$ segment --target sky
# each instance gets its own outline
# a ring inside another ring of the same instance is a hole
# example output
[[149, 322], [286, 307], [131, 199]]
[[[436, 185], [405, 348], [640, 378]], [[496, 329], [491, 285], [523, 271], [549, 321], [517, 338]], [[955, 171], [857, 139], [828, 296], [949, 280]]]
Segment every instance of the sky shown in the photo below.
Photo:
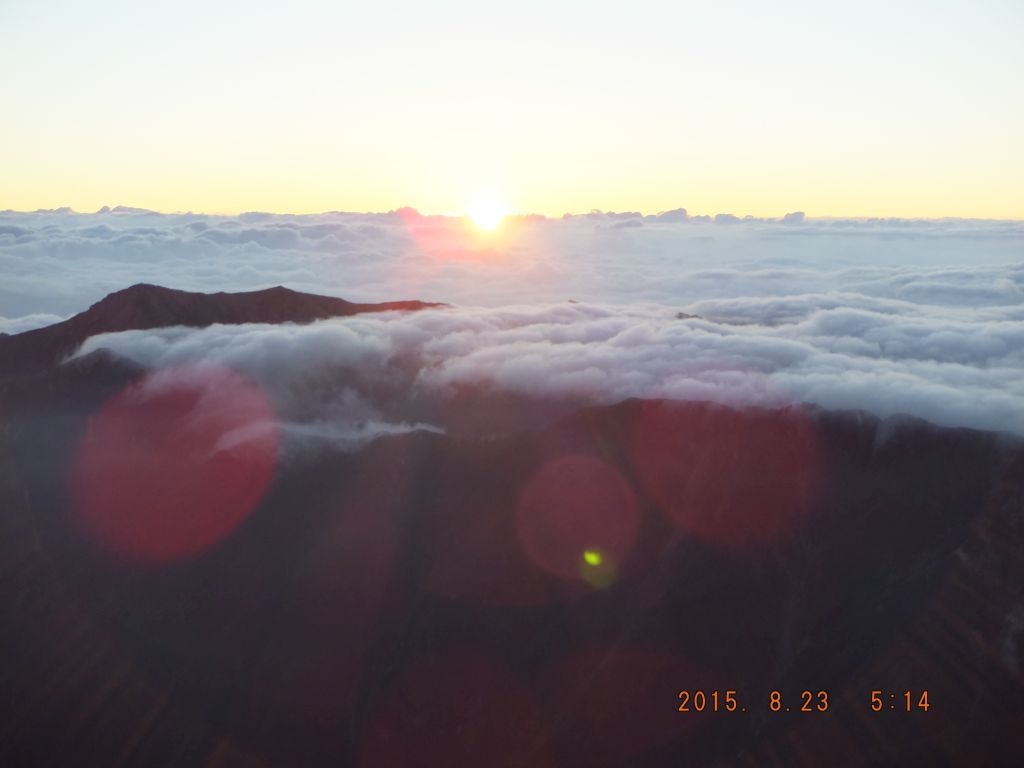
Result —
[[514, 211], [550, 215], [596, 209], [652, 213], [684, 206], [694, 213], [775, 216], [800, 209], [812, 216], [871, 216], [1024, 218], [1024, 5], [1014, 0], [832, 3], [806, 2], [517, 2], [320, 2], [18, 2], [0, 1], [0, 209], [30, 210], [68, 206], [84, 212], [121, 204], [163, 211], [238, 212], [386, 211], [409, 205], [428, 213], [462, 213], [483, 197]]

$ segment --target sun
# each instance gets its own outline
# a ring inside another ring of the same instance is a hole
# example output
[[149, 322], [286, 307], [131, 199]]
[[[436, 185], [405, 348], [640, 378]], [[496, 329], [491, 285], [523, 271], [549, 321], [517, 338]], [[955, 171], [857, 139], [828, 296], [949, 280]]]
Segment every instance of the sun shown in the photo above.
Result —
[[476, 201], [467, 208], [467, 215], [476, 227], [482, 230], [489, 231], [497, 229], [505, 218], [506, 212], [503, 206], [495, 200], [482, 199]]

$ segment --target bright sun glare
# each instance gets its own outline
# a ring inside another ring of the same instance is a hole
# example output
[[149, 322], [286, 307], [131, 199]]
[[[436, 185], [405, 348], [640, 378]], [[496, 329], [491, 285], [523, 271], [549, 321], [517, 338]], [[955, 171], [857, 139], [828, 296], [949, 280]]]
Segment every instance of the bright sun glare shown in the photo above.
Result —
[[467, 210], [467, 214], [476, 227], [482, 230], [492, 230], [497, 228], [501, 223], [505, 216], [505, 211], [502, 205], [493, 200], [478, 200], [471, 205]]

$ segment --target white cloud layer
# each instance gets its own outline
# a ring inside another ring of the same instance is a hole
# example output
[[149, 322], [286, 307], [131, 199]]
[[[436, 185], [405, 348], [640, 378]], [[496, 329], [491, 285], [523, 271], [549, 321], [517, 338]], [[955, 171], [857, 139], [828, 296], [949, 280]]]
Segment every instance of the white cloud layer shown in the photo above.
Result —
[[141, 281], [196, 291], [249, 290], [278, 285], [360, 301], [416, 299], [480, 306], [575, 300], [621, 304], [639, 301], [682, 305], [705, 299], [786, 296], [833, 291], [950, 307], [1020, 306], [1024, 299], [1024, 222], [869, 220], [718, 220], [673, 211], [661, 216], [597, 213], [562, 219], [523, 217], [508, 221], [499, 237], [481, 237], [457, 219], [408, 215], [331, 213], [303, 216], [252, 213], [230, 218], [187, 214], [166, 215], [117, 210], [97, 214], [0, 212], [0, 315], [13, 319], [36, 312], [69, 316], [116, 290]]
[[98, 214], [0, 212], [0, 330], [22, 330], [83, 309], [111, 291], [140, 281], [200, 291], [249, 290], [277, 285], [361, 301], [416, 299], [450, 302], [456, 308], [406, 315], [365, 316], [300, 327], [244, 327], [128, 333], [90, 340], [85, 350], [106, 344], [148, 365], [205, 357], [243, 368], [269, 389], [298, 432], [331, 431], [344, 421], [344, 434], [378, 431], [420, 417], [381, 404], [442, 397], [453, 386], [483, 382], [523, 394], [566, 395], [604, 403], [631, 396], [699, 397], [735, 402], [806, 401], [828, 407], [865, 408], [883, 415], [904, 412], [945, 424], [1024, 431], [1024, 222], [952, 220], [815, 220], [793, 214], [782, 220], [692, 216], [679, 209], [660, 216], [596, 213], [566, 218], [521, 217], [508, 221], [500, 235], [488, 238], [456, 219], [411, 213], [280, 216], [257, 213], [228, 217], [115, 210]]
[[651, 305], [618, 306], [591, 304], [445, 309], [326, 320], [310, 326], [215, 326], [200, 330], [176, 328], [102, 335], [85, 342], [81, 354], [105, 347], [152, 368], [199, 359], [225, 364], [248, 373], [269, 392], [286, 422], [307, 430], [334, 424], [350, 435], [353, 423], [384, 423], [417, 415], [401, 409], [410, 402], [444, 402], [461, 388], [483, 386], [527, 396], [564, 398], [593, 403], [611, 403], [630, 397], [664, 397], [766, 405], [802, 402], [833, 408], [867, 409], [883, 416], [906, 412], [945, 425], [1024, 432], [1024, 320], [1018, 311], [987, 309], [979, 319], [891, 300], [875, 300], [870, 308], [860, 307], [844, 293], [781, 298], [758, 306], [749, 300], [703, 302], [708, 317], [677, 318], [674, 309]]
[[32, 313], [32, 314], [11, 318], [0, 316], [0, 333], [15, 334], [53, 324], [64, 319], [62, 316], [45, 313]]

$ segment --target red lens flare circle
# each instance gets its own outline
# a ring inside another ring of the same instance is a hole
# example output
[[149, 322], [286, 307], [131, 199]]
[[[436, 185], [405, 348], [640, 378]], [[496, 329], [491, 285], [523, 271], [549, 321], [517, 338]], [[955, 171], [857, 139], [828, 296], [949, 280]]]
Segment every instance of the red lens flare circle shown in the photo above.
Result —
[[214, 365], [179, 365], [146, 374], [112, 397], [91, 420], [74, 459], [71, 482], [77, 521], [92, 539], [109, 551], [135, 562], [162, 564], [194, 555], [212, 546], [236, 529], [262, 498], [274, 475], [279, 445], [279, 431], [273, 408], [260, 387], [239, 373]]
[[630, 445], [632, 462], [643, 485], [665, 515], [679, 527], [711, 543], [735, 549], [748, 549], [777, 540], [806, 514], [818, 491], [823, 464], [815, 428], [809, 416], [796, 406], [779, 410], [737, 409], [706, 403], [650, 401], [642, 403], [633, 421]]
[[633, 491], [615, 467], [601, 459], [584, 455], [569, 455], [557, 458], [545, 464], [531, 477], [520, 496], [517, 511], [518, 535], [523, 548], [537, 566], [566, 580], [588, 580], [590, 570], [615, 569], [627, 559], [633, 548], [642, 517]]

